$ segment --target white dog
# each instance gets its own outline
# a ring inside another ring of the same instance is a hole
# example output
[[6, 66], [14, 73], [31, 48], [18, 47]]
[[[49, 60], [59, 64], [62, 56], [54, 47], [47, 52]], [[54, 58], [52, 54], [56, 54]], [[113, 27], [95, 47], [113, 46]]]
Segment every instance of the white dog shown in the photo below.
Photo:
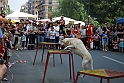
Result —
[[93, 69], [93, 61], [91, 55], [85, 47], [83, 43], [80, 39], [74, 38], [65, 38], [64, 40], [63, 38], [61, 45], [66, 48], [64, 48], [65, 50], [70, 49], [70, 51], [71, 51], [76, 54], [80, 56], [82, 59], [82, 66], [83, 70], [86, 70], [86, 66], [89, 64], [90, 64], [92, 71]]

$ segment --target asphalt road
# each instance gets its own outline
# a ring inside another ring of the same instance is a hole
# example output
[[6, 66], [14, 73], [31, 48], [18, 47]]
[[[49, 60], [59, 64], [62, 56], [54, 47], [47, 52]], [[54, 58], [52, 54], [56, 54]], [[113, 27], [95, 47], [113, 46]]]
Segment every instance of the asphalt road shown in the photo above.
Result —
[[[14, 51], [13, 49], [13, 55], [10, 59], [11, 64], [12, 63], [14, 62], [16, 63], [11, 66], [9, 71], [9, 68], [7, 74], [8, 81], [2, 83], [9, 83], [7, 82], [14, 83], [41, 83], [42, 81], [43, 74], [46, 57], [47, 51], [46, 49], [45, 52], [44, 59], [42, 63], [40, 62], [41, 58], [41, 52], [42, 54], [41, 48], [38, 53], [35, 65], [31, 65], [33, 64], [33, 60], [35, 52], [35, 50], [30, 50]], [[109, 51], [105, 52], [97, 50], [91, 50], [90, 52], [92, 56], [94, 63], [94, 69], [106, 69], [120, 71], [124, 72], [124, 53], [118, 52], [111, 52]], [[59, 56], [55, 55], [55, 67], [53, 67], [52, 59], [52, 55], [50, 58], [49, 64], [47, 72], [45, 82], [43, 83], [73, 83], [73, 80], [70, 80], [69, 77], [69, 69], [68, 60], [68, 56], [62, 56], [63, 64], [60, 63], [60, 59]], [[85, 76], [82, 80], [79, 76], [78, 83], [99, 83], [100, 79], [95, 77], [87, 76]], [[74, 54], [75, 72], [76, 75], [76, 72], [82, 70], [81, 64], [82, 60], [80, 57]], [[116, 78], [118, 79], [114, 79], [110, 80], [111, 82], [112, 83], [124, 83], [124, 78]], [[28, 61], [26, 62], [19, 62], [17, 61], [21, 60]], [[106, 80], [103, 80], [103, 83], [106, 83]], [[90, 66], [87, 68], [90, 69]]]

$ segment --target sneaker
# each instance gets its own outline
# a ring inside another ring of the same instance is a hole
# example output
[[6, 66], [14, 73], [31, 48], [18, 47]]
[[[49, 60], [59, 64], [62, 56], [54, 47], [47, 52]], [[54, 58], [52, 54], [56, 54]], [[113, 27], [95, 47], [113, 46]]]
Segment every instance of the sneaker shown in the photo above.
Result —
[[24, 47], [24, 49], [27, 49], [27, 47]]
[[3, 78], [2, 81], [8, 81], [8, 79], [7, 78]]
[[18, 49], [23, 50], [23, 48], [20, 48]]
[[107, 51], [106, 49], [105, 51]]
[[15, 50], [20, 50], [18, 48]]

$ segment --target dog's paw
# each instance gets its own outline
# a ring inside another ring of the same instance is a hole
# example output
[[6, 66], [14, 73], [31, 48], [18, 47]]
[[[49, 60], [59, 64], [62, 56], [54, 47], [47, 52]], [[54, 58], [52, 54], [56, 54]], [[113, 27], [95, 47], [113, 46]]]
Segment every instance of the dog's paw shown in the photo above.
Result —
[[81, 75], [81, 79], [83, 79], [85, 76], [86, 75]]
[[64, 50], [67, 50], [68, 48], [69, 47], [65, 47]]
[[69, 51], [71, 51], [71, 48], [64, 48], [64, 50]]

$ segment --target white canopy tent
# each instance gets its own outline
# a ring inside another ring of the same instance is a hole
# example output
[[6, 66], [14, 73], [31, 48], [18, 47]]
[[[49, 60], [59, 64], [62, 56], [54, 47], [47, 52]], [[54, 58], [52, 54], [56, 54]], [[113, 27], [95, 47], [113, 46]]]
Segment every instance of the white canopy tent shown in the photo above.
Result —
[[81, 21], [75, 21], [74, 24], [79, 24], [79, 23], [84, 26], [85, 26], [85, 23]]
[[74, 21], [74, 25], [75, 24], [81, 23], [80, 24], [85, 26], [85, 23], [84, 22], [75, 20], [71, 18], [65, 17], [63, 16], [59, 16], [61, 17], [56, 17], [52, 19], [55, 20], [60, 20], [61, 18], [62, 17], [64, 18], [65, 22], [65, 24], [67, 24], [72, 21], [73, 23]]
[[60, 20], [61, 18], [62, 17], [63, 17], [65, 21], [77, 21], [75, 20], [64, 16], [60, 16], [60, 17], [51, 18], [54, 20]]
[[16, 19], [23, 18], [29, 18], [27, 17], [36, 18], [37, 16], [38, 15], [34, 15], [26, 13], [21, 12], [18, 10], [17, 10], [11, 14], [7, 15], [6, 18]]
[[63, 18], [65, 21], [65, 23], [66, 25], [72, 21], [75, 22], [73, 21], [77, 21], [76, 20], [63, 16], [58, 17], [52, 18], [54, 20], [60, 20], [61, 18], [62, 17], [63, 17]]

